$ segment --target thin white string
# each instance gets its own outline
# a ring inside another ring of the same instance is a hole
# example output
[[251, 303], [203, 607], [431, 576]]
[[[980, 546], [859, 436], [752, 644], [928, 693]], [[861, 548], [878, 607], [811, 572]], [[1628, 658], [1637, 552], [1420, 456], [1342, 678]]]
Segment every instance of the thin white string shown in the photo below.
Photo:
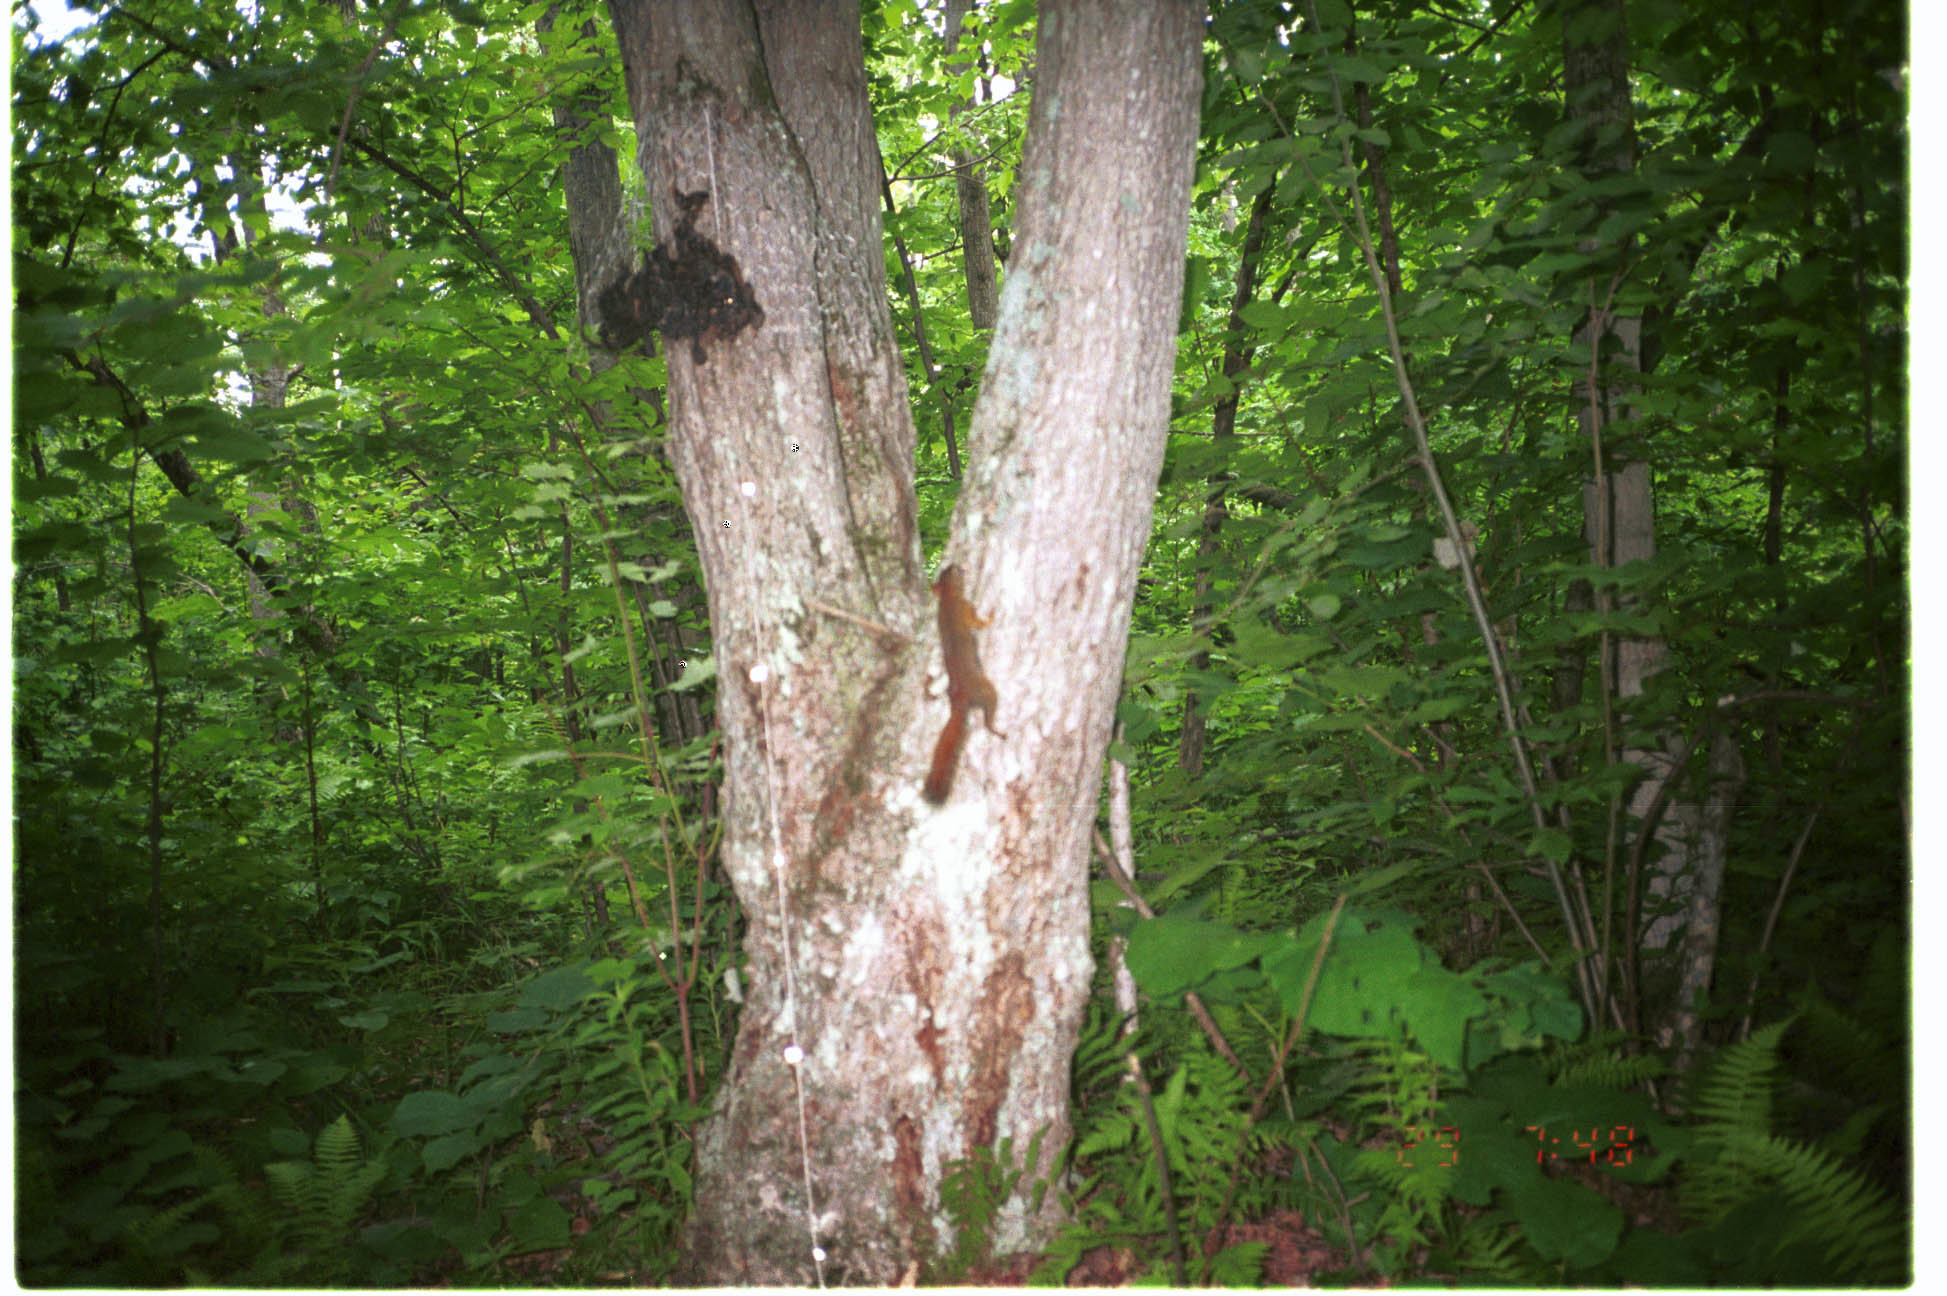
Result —
[[714, 154], [714, 137], [713, 104], [705, 102], [706, 150], [709, 166], [711, 202], [715, 239], [720, 248], [723, 240], [722, 221], [722, 202], [719, 195]]

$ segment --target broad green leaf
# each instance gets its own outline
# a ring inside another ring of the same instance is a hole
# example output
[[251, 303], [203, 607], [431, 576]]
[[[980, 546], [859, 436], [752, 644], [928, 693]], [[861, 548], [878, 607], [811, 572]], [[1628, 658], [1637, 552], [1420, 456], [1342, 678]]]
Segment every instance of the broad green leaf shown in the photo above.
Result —
[[571, 1217], [563, 1207], [547, 1196], [537, 1196], [517, 1208], [507, 1219], [515, 1254], [565, 1247], [569, 1244]]
[[588, 963], [578, 963], [545, 973], [526, 983], [521, 990], [519, 1001], [520, 1007], [560, 1010], [574, 1007], [595, 990], [588, 973]]
[[1147, 993], [1161, 997], [1192, 989], [1218, 972], [1243, 966], [1278, 945], [1282, 938], [1275, 935], [1246, 933], [1220, 923], [1167, 915], [1137, 923], [1132, 931], [1126, 956], [1131, 973]]
[[398, 1103], [390, 1122], [391, 1127], [399, 1136], [410, 1137], [448, 1134], [454, 1131], [471, 1128], [477, 1123], [480, 1114], [453, 1094], [438, 1090], [410, 1093]]
[[1609, 1256], [1620, 1241], [1624, 1222], [1621, 1211], [1595, 1192], [1569, 1180], [1550, 1180], [1537, 1174], [1513, 1186], [1508, 1193], [1508, 1206], [1522, 1229], [1523, 1235], [1545, 1259], [1581, 1269], [1598, 1263]]

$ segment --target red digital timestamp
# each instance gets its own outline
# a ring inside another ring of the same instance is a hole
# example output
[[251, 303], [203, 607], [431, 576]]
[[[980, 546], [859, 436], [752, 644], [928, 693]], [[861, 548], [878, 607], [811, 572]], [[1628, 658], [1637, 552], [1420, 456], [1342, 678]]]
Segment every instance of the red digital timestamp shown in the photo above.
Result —
[[[1592, 1165], [1624, 1166], [1631, 1163], [1636, 1132], [1631, 1126], [1591, 1127], [1585, 1135], [1580, 1129], [1571, 1129], [1566, 1136], [1550, 1135], [1544, 1126], [1524, 1126], [1524, 1130], [1537, 1136], [1537, 1165], [1545, 1164], [1551, 1158], [1557, 1162], [1586, 1161]], [[1452, 1166], [1456, 1164], [1460, 1136], [1457, 1128], [1450, 1126], [1427, 1129], [1409, 1126], [1404, 1131], [1404, 1139], [1396, 1148], [1396, 1157], [1400, 1164], [1410, 1167], [1421, 1165]], [[1422, 1162], [1421, 1157], [1438, 1158]]]
[[1430, 1145], [1424, 1154], [1431, 1156], [1438, 1152], [1439, 1159], [1427, 1163], [1438, 1166], [1451, 1166], [1456, 1164], [1460, 1134], [1457, 1128], [1450, 1126], [1424, 1131], [1420, 1127], [1410, 1126], [1405, 1129], [1405, 1138], [1396, 1149], [1396, 1156], [1402, 1166], [1415, 1167], [1423, 1163], [1418, 1158], [1422, 1143]]
[[1586, 1136], [1578, 1129], [1571, 1129], [1566, 1140], [1559, 1136], [1549, 1134], [1543, 1126], [1526, 1126], [1525, 1130], [1537, 1136], [1537, 1164], [1544, 1164], [1550, 1157], [1559, 1162], [1586, 1161], [1593, 1166], [1598, 1164], [1618, 1166], [1631, 1164], [1635, 1134], [1633, 1127], [1618, 1125], [1609, 1128], [1606, 1135], [1600, 1127], [1590, 1127]]

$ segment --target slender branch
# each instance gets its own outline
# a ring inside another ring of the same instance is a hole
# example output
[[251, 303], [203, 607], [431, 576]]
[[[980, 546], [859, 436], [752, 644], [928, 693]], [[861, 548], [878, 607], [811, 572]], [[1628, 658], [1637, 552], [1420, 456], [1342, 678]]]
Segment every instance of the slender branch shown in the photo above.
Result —
[[392, 38], [397, 25], [399, 13], [395, 10], [368, 52], [355, 75], [345, 106], [331, 152], [324, 191], [328, 198], [335, 196], [344, 149], [357, 103], [365, 88], [370, 71], [379, 53]]
[[[1211, 1043], [1214, 1050], [1228, 1062], [1246, 1079], [1250, 1078], [1249, 1070], [1237, 1054], [1199, 996], [1192, 990], [1184, 995], [1186, 1005]], [[1098, 829], [1093, 835], [1097, 851], [1111, 880], [1123, 893], [1142, 918], [1153, 918], [1158, 916], [1135, 887], [1133, 882], [1118, 862]]]
[[1754, 968], [1745, 998], [1744, 1014], [1738, 1032], [1738, 1040], [1748, 1039], [1751, 1033], [1755, 1000], [1764, 964], [1785, 899], [1813, 830], [1824, 810], [1823, 803], [1811, 812], [1795, 842], [1766, 919], [1762, 936], [1753, 961]]
[[807, 607], [837, 619], [856, 625], [877, 635], [903, 644], [911, 642], [911, 637], [894, 630], [880, 623], [866, 619], [815, 599], [806, 598], [802, 601]]
[[[1244, 1134], [1246, 1139], [1262, 1113], [1271, 1093], [1283, 1076], [1286, 1058], [1304, 1030], [1322, 966], [1329, 950], [1347, 899], [1347, 893], [1340, 893], [1328, 917], [1314, 958], [1301, 993], [1299, 1008], [1274, 1056], [1272, 1064], [1247, 1116]], [[1217, 1215], [1211, 1234], [1221, 1237], [1226, 1228], [1240, 1175], [1243, 1160], [1241, 1151], [1233, 1161], [1223, 1203]], [[1215, 1257], [1207, 1253], [1200, 1281], [1208, 1286]]]
[[532, 322], [552, 339], [560, 336], [550, 314], [507, 264], [492, 243], [449, 194], [413, 168], [367, 140], [354, 136], [349, 141], [353, 147], [411, 184], [436, 202], [439, 212], [468, 243], [484, 265], [513, 299], [520, 303]]
[[1170, 1238], [1172, 1272], [1177, 1287], [1187, 1287], [1186, 1265], [1179, 1217], [1167, 1152], [1149, 1084], [1144, 1073], [1138, 1053], [1132, 1047], [1124, 1056], [1127, 1070], [1135, 1085], [1155, 1153], [1161, 1191]]
[[[1457, 515], [1431, 450], [1426, 426], [1405, 361], [1395, 307], [1378, 259], [1360, 190], [1355, 181], [1350, 190], [1352, 212], [1360, 247], [1379, 299], [1396, 385], [1424, 474], [1439, 511], [1446, 534], [1456, 554], [1466, 600], [1479, 629], [1501, 711], [1503, 727], [1537, 830], [1547, 827], [1537, 782], [1513, 701], [1511, 679]], [[1577, 955], [1575, 967], [1583, 1004], [1593, 1020], [1597, 1015], [1597, 996], [1586, 962], [1587, 944], [1560, 865], [1544, 856], [1543, 862], [1562, 913], [1567, 935]], [[1337, 70], [1328, 68], [1335, 115], [1340, 124], [1349, 122]], [[1301, 153], [1294, 149], [1294, 156], [1340, 221], [1344, 221], [1337, 205]], [[1297, 138], [1277, 107], [1260, 89], [1256, 92], [1287, 139]], [[1357, 174], [1348, 136], [1340, 141], [1342, 163], [1349, 173]], [[1322, 28], [1314, 0], [1307, 5], [1314, 28]]]
[[[277, 563], [248, 547], [245, 521], [226, 509], [204, 525], [262, 583], [268, 593], [298, 610], [297, 625], [302, 642], [328, 655], [336, 646], [336, 635], [295, 592]], [[142, 402], [101, 356], [84, 359], [73, 350], [62, 353], [72, 368], [91, 376], [96, 384], [114, 391], [122, 408], [118, 420], [134, 439], [153, 422]], [[190, 500], [205, 496], [204, 482], [181, 449], [152, 450], [145, 451], [181, 496]]]
[[138, 538], [137, 481], [143, 450], [139, 438], [132, 436], [127, 498], [127, 534], [132, 592], [137, 616], [137, 635], [152, 696], [152, 703], [146, 820], [150, 878], [151, 968], [153, 1017], [151, 1044], [156, 1059], [166, 1058], [168, 1051], [163, 928], [163, 865], [164, 813], [161, 789], [165, 744], [166, 688], [160, 671], [157, 645], [165, 630], [153, 620], [148, 598], [148, 579]]

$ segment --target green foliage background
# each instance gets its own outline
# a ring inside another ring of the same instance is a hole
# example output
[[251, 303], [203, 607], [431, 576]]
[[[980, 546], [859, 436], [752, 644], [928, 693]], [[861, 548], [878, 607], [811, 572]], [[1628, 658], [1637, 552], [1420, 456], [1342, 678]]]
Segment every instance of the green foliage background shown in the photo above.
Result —
[[[1296, 1220], [1337, 1259], [1316, 1281], [1420, 1277], [1518, 1283], [1903, 1282], [1909, 1261], [1904, 32], [1895, 5], [1629, 3], [1636, 168], [1592, 181], [1561, 89], [1563, 31], [1599, 40], [1579, 6], [1491, 0], [1472, 6], [1214, 3], [1169, 453], [1136, 613], [1115, 755], [1133, 769], [1137, 886], [1161, 916], [1140, 920], [1097, 883], [1103, 998], [1076, 1061], [1077, 1138], [1057, 1184], [1077, 1223], [1031, 1269], [1056, 1282], [1118, 1247], [1123, 1276], [1244, 1284], [1272, 1279], [1273, 1244], [1232, 1225]], [[41, 1285], [655, 1282], [667, 1273], [690, 1191], [689, 1139], [736, 1028], [737, 914], [712, 872], [710, 649], [693, 543], [660, 447], [660, 358], [593, 366], [577, 321], [554, 109], [579, 100], [641, 200], [618, 62], [601, 5], [383, 1], [295, 15], [159, 0], [54, 36], [39, 5], [13, 22], [15, 1052], [18, 1276]], [[932, 5], [886, 0], [863, 13], [867, 70], [889, 182], [888, 275], [921, 431], [918, 489], [929, 547], [943, 539], [954, 495], [943, 438], [964, 435], [988, 341], [967, 319], [949, 146], [981, 157], [1004, 250], [1036, 16], [1023, 0], [981, 7], [979, 66], [947, 68]], [[1705, 1057], [1676, 1058], [1579, 1010], [1544, 861], [1577, 869], [1620, 905], [1628, 739], [1728, 730], [1748, 764], [1729, 849]], [[1480, 632], [1433, 547], [1440, 530], [1407, 437], [1348, 185], [1378, 214], [1382, 174], [1403, 282], [1394, 302], [1407, 363], [1517, 681], [1525, 736], [1553, 769], [1539, 832], [1510, 765]], [[1572, 401], [1591, 293], [1646, 321], [1648, 372], [1607, 453], [1654, 466], [1657, 558], [1619, 570], [1590, 564], [1580, 518], [1592, 458]], [[1020, 1177], [1007, 1147], [959, 1165], [944, 1188], [959, 1240], [928, 1277], [980, 1276], [993, 1211]], [[1590, 663], [1605, 634], [1661, 638], [1671, 657], [1621, 731]], [[1122, 1035], [1105, 982], [1113, 937], [1146, 995], [1140, 1033]], [[1578, 581], [1616, 595], [1619, 612], [1569, 598]], [[1255, 289], [1236, 292], [1253, 225]]]

